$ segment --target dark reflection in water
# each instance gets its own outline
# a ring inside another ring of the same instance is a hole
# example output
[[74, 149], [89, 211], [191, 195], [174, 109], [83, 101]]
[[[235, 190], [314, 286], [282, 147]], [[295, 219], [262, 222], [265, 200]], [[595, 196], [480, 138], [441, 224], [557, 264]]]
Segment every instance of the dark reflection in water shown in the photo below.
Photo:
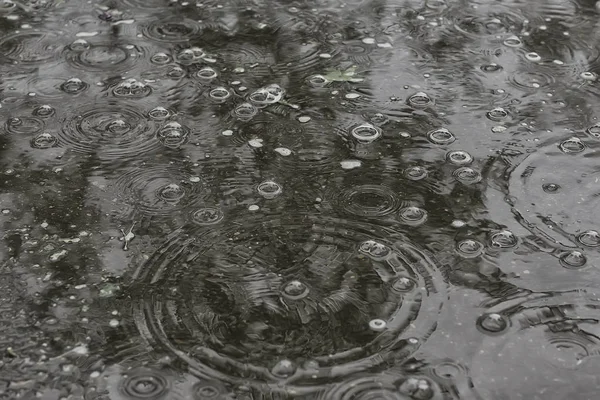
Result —
[[518, 1], [383, 0], [343, 1], [19, 0], [1, 0], [0, 5], [0, 262], [0, 399], [171, 400], [178, 399], [333, 400], [416, 399], [599, 399], [598, 371], [600, 363], [598, 169], [599, 15], [593, 0]]

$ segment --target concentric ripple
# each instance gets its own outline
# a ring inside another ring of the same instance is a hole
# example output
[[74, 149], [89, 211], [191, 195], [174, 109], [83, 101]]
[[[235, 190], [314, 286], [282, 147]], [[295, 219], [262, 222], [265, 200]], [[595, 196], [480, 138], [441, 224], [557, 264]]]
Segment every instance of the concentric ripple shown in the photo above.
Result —
[[381, 185], [363, 185], [344, 190], [339, 194], [338, 201], [339, 206], [346, 212], [356, 216], [367, 217], [378, 217], [393, 213], [400, 206], [401, 201], [398, 195], [388, 187]]
[[134, 107], [120, 101], [118, 105], [114, 103], [94, 104], [78, 110], [64, 121], [63, 127], [59, 134], [59, 142], [63, 145], [78, 153], [97, 153], [103, 157], [108, 159], [133, 157], [153, 152], [160, 147], [160, 143], [155, 137], [156, 126]]
[[168, 43], [180, 43], [189, 41], [201, 33], [201, 26], [198, 22], [188, 19], [183, 18], [179, 19], [174, 19], [170, 20], [158, 19], [152, 21], [142, 27], [142, 31], [143, 35], [152, 40]]
[[[583, 289], [571, 292], [555, 293], [533, 293], [520, 298], [508, 299], [490, 307], [479, 319], [480, 331], [485, 338], [481, 346], [482, 351], [477, 352], [470, 368], [471, 376], [475, 385], [481, 392], [482, 398], [496, 398], [497, 394], [502, 393], [509, 398], [525, 396], [536, 397], [540, 387], [544, 387], [557, 398], [579, 398], [574, 391], [584, 388], [596, 388], [595, 377], [597, 373], [597, 355], [600, 349], [600, 341], [597, 334], [597, 325], [600, 321], [597, 314], [598, 302], [598, 294]], [[528, 362], [523, 362], [523, 354], [527, 354]], [[529, 365], [536, 365], [535, 370], [531, 370]], [[563, 382], [570, 382], [566, 386]]]
[[[130, 292], [134, 304], [136, 324], [141, 335], [157, 349], [166, 350], [203, 376], [213, 377], [225, 382], [247, 385], [273, 393], [304, 394], [320, 392], [328, 387], [325, 379], [340, 379], [361, 371], [366, 372], [381, 364], [400, 361], [413, 353], [435, 328], [437, 315], [443, 303], [445, 287], [442, 275], [432, 258], [398, 233], [388, 228], [313, 215], [277, 216], [270, 218], [244, 216], [244, 223], [229, 219], [217, 227], [192, 224], [175, 233], [134, 275]], [[405, 379], [397, 384], [399, 393], [408, 396], [418, 392], [419, 385]], [[382, 320], [377, 329], [372, 329], [372, 320]]]
[[[115, 183], [115, 191], [121, 195], [126, 195], [125, 201], [130, 202], [138, 210], [146, 215], [159, 216], [166, 216], [181, 212], [188, 209], [204, 199], [207, 194], [207, 190], [203, 182], [193, 178], [193, 176], [181, 170], [168, 165], [156, 165], [132, 169], [120, 176]], [[197, 223], [203, 219], [211, 218], [205, 213], [209, 210], [202, 212], [198, 210], [192, 214], [192, 220], [200, 225], [205, 225], [205, 223]], [[218, 214], [212, 218], [214, 223], [218, 218]]]
[[11, 134], [20, 135], [27, 135], [37, 133], [43, 130], [44, 126], [44, 122], [40, 119], [34, 117], [24, 116], [17, 117], [12, 117], [7, 119], [4, 125], [4, 129], [7, 133]]
[[9, 60], [16, 63], [30, 64], [34, 64], [47, 62], [58, 56], [59, 51], [61, 47], [59, 43], [57, 33], [43, 32], [22, 32], [16, 34], [4, 37], [0, 42], [0, 54], [3, 59], [1, 62]]
[[72, 44], [70, 49], [66, 51], [65, 58], [67, 62], [75, 68], [84, 70], [97, 72], [130, 70], [135, 65], [137, 58], [143, 55], [143, 52], [138, 48], [134, 46], [124, 44], [108, 43], [93, 43], [86, 46], [73, 46]]

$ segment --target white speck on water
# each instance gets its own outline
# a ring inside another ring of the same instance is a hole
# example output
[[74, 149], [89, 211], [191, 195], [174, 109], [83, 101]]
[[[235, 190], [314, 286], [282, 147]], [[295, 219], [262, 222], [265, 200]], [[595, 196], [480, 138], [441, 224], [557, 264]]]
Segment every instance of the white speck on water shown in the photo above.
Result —
[[113, 327], [113, 328], [118, 326], [119, 325], [119, 321], [115, 319], [113, 319], [109, 321], [109, 326]]
[[95, 31], [91, 32], [80, 32], [75, 35], [77, 37], [92, 37], [98, 35], [99, 33], [98, 31]]
[[355, 99], [360, 97], [360, 94], [356, 93], [349, 93], [344, 96], [348, 99]]
[[248, 143], [251, 147], [258, 148], [263, 147], [263, 140], [261, 139], [251, 139]]
[[378, 43], [377, 46], [381, 48], [392, 48], [392, 44], [390, 43]]
[[233, 135], [233, 131], [231, 130], [224, 130], [222, 133], [223, 136], [231, 136]]
[[362, 164], [363, 163], [359, 160], [345, 160], [340, 162], [342, 169], [348, 170], [360, 167]]
[[195, 183], [200, 182], [200, 177], [196, 176], [193, 176], [189, 178], [190, 182], [191, 182]]
[[259, 210], [259, 206], [257, 205], [250, 205], [248, 208], [249, 211], [255, 211]]
[[311, 120], [311, 117], [307, 116], [300, 116], [299, 118], [298, 116], [298, 121], [302, 123], [305, 123]]
[[292, 154], [291, 150], [286, 148], [281, 147], [277, 148], [276, 148], [273, 150], [283, 156], [288, 156]]
[[328, 53], [323, 53], [319, 54], [319, 57], [326, 59], [328, 59], [332, 57], [332, 55]]
[[362, 41], [363, 43], [368, 44], [375, 44], [375, 39], [373, 38], [363, 38]]

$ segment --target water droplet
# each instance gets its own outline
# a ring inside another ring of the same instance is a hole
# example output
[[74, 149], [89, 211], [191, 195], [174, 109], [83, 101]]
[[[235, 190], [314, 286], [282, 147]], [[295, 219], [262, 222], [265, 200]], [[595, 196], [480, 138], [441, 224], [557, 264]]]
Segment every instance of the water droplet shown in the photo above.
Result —
[[428, 217], [428, 213], [423, 209], [418, 207], [412, 206], [404, 208], [399, 211], [399, 218], [401, 222], [407, 225], [413, 226], [417, 226], [422, 224], [426, 221]]
[[490, 243], [492, 247], [497, 248], [511, 248], [515, 247], [518, 243], [518, 239], [511, 231], [507, 230], [504, 230], [493, 233], [490, 238]]
[[170, 117], [171, 114], [166, 108], [158, 106], [148, 112], [148, 116], [152, 119], [157, 121], [161, 121], [165, 120]]
[[416, 400], [429, 400], [433, 398], [436, 392], [434, 389], [435, 384], [427, 379], [421, 378], [409, 377], [401, 384], [398, 390], [402, 393], [407, 395]]
[[597, 123], [593, 125], [586, 129], [586, 132], [590, 135], [596, 138], [600, 138], [600, 123]]
[[457, 169], [453, 172], [453, 176], [454, 176], [456, 180], [466, 185], [475, 184], [481, 181], [482, 177], [479, 172], [469, 167], [461, 167]]
[[193, 75], [202, 80], [207, 81], [214, 79], [218, 76], [217, 71], [210, 67], [203, 67]]
[[483, 65], [479, 68], [483, 71], [487, 73], [491, 73], [496, 72], [503, 70], [503, 67], [497, 64], [493, 63], [489, 64]]
[[163, 65], [167, 64], [171, 61], [171, 57], [167, 54], [162, 52], [160, 52], [153, 55], [152, 55], [151, 59], [150, 59], [152, 63], [159, 65]]
[[595, 81], [597, 80], [597, 76], [595, 73], [591, 72], [582, 72], [580, 75], [581, 78], [587, 81]]
[[37, 135], [31, 140], [31, 147], [39, 149], [45, 149], [53, 147], [58, 143], [58, 139], [52, 135], [44, 132]]
[[559, 149], [565, 153], [579, 153], [585, 150], [586, 146], [585, 145], [580, 139], [576, 137], [572, 137], [572, 138], [567, 139], [560, 143], [559, 145]]
[[281, 148], [276, 148], [273, 150], [282, 156], [286, 157], [292, 154], [291, 150], [286, 148], [283, 148], [279, 147]]
[[81, 92], [87, 89], [88, 88], [88, 84], [77, 78], [70, 78], [62, 84], [61, 85], [60, 87], [63, 92], [70, 94], [76, 94]]
[[118, 97], [132, 97], [136, 98], [148, 96], [152, 92], [151, 88], [143, 83], [133, 78], [125, 80], [121, 82], [113, 88], [113, 94]]
[[510, 322], [507, 317], [496, 313], [492, 313], [488, 314], [481, 315], [477, 320], [476, 325], [478, 329], [484, 333], [491, 334], [498, 334], [503, 332], [510, 326]]
[[384, 320], [380, 319], [374, 319], [370, 321], [369, 322], [369, 328], [374, 331], [376, 332], [380, 332], [385, 330], [387, 326], [387, 324]]
[[158, 372], [147, 369], [137, 369], [139, 370], [130, 371], [128, 376], [121, 384], [121, 389], [125, 395], [133, 399], [158, 399], [165, 395], [169, 390], [169, 384], [165, 378]]
[[309, 116], [299, 116], [298, 119], [298, 121], [302, 123], [306, 123], [310, 121], [311, 119], [311, 117]]
[[186, 192], [184, 188], [177, 184], [171, 183], [159, 188], [157, 192], [157, 196], [161, 199], [167, 202], [177, 202], [185, 196]]
[[55, 113], [55, 109], [49, 105], [40, 105], [33, 110], [32, 114], [39, 117], [44, 118], [53, 116]]
[[578, 241], [582, 244], [589, 247], [595, 247], [600, 246], [600, 233], [594, 230], [590, 230], [583, 232], [577, 236]]
[[415, 289], [417, 285], [415, 281], [411, 278], [402, 276], [395, 280], [392, 285], [392, 288], [394, 291], [404, 293], [409, 292]]
[[341, 168], [345, 170], [348, 170], [360, 167], [362, 164], [363, 163], [359, 160], [345, 160], [340, 162]]
[[189, 129], [185, 127], [177, 122], [170, 122], [161, 127], [157, 134], [158, 138], [163, 145], [168, 148], [177, 148], [186, 142], [189, 136]]
[[[201, 380], [192, 386], [193, 399], [190, 400], [218, 400], [226, 398], [229, 398], [228, 391], [225, 386], [221, 383], [217, 381]], [[155, 398], [150, 399], [154, 400]]]
[[505, 46], [514, 48], [522, 46], [522, 42], [518, 37], [513, 35], [504, 40], [504, 42], [503, 42]]
[[455, 150], [449, 151], [446, 155], [446, 160], [450, 163], [456, 165], [467, 165], [473, 162], [474, 158], [468, 152], [461, 150]]
[[235, 108], [233, 112], [234, 116], [240, 120], [245, 121], [247, 121], [251, 119], [258, 113], [258, 109], [256, 107], [249, 103], [242, 103]]
[[542, 188], [544, 192], [549, 193], [551, 194], [556, 193], [561, 189], [560, 185], [553, 183], [547, 183], [542, 185]]
[[586, 256], [582, 252], [575, 250], [566, 252], [559, 257], [560, 262], [563, 267], [571, 269], [577, 269], [582, 267], [586, 265], [587, 260]]
[[289, 360], [280, 360], [273, 368], [271, 371], [273, 375], [284, 378], [291, 376], [296, 370], [296, 364]]
[[386, 259], [392, 252], [390, 248], [384, 244], [377, 242], [373, 240], [368, 240], [361, 243], [359, 246], [358, 250], [362, 253], [367, 255], [374, 260], [379, 261]]
[[266, 199], [272, 199], [278, 196], [282, 193], [282, 187], [274, 181], [264, 181], [258, 185], [257, 190], [260, 195]]
[[283, 285], [282, 292], [283, 296], [287, 298], [292, 300], [296, 300], [304, 298], [309, 294], [310, 290], [305, 284], [298, 280], [293, 280]]
[[444, 145], [448, 144], [453, 143], [456, 139], [452, 133], [448, 129], [444, 128], [438, 128], [427, 133], [427, 136], [430, 142], [435, 144]]
[[462, 257], [467, 258], [474, 258], [480, 256], [483, 252], [484, 248], [483, 244], [477, 241], [470, 239], [466, 239], [459, 242], [456, 247], [457, 251]]
[[408, 168], [404, 170], [404, 176], [409, 179], [412, 180], [416, 181], [424, 179], [428, 176], [428, 171], [424, 167], [418, 166], [414, 166]]
[[90, 46], [89, 42], [83, 39], [76, 39], [69, 47], [70, 49], [77, 52], [82, 51], [89, 50]]
[[433, 103], [432, 99], [426, 93], [422, 92], [417, 92], [408, 98], [408, 104], [413, 107], [418, 108], [425, 108], [431, 106]]
[[381, 129], [371, 124], [366, 123], [355, 127], [351, 129], [351, 134], [358, 142], [363, 143], [370, 143], [376, 140], [381, 137], [382, 133]]
[[504, 119], [508, 116], [508, 112], [504, 109], [499, 107], [491, 110], [486, 114], [487, 118], [493, 121], [500, 121]]
[[285, 93], [283, 88], [276, 84], [270, 84], [251, 93], [249, 97], [250, 102], [260, 107], [263, 107], [272, 104], [274, 104], [282, 100]]
[[533, 62], [537, 62], [541, 61], [541, 56], [538, 54], [534, 52], [530, 52], [525, 54], [525, 56], [527, 60]]
[[211, 207], [207, 207], [194, 211], [191, 217], [193, 222], [198, 225], [202, 226], [209, 225], [213, 225], [218, 223], [224, 218], [224, 214], [219, 208]]
[[223, 102], [227, 100], [227, 99], [231, 97], [231, 93], [230, 92], [227, 88], [223, 87], [217, 87], [209, 91], [209, 97], [217, 102]]

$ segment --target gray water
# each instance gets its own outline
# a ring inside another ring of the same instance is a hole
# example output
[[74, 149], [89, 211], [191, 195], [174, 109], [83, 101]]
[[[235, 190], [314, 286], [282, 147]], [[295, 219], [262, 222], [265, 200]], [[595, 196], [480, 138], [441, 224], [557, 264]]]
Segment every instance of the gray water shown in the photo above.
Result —
[[0, 0], [0, 316], [0, 399], [87, 400], [283, 400], [427, 400], [600, 399], [600, 232], [600, 120], [600, 17], [593, 0], [359, 1]]

